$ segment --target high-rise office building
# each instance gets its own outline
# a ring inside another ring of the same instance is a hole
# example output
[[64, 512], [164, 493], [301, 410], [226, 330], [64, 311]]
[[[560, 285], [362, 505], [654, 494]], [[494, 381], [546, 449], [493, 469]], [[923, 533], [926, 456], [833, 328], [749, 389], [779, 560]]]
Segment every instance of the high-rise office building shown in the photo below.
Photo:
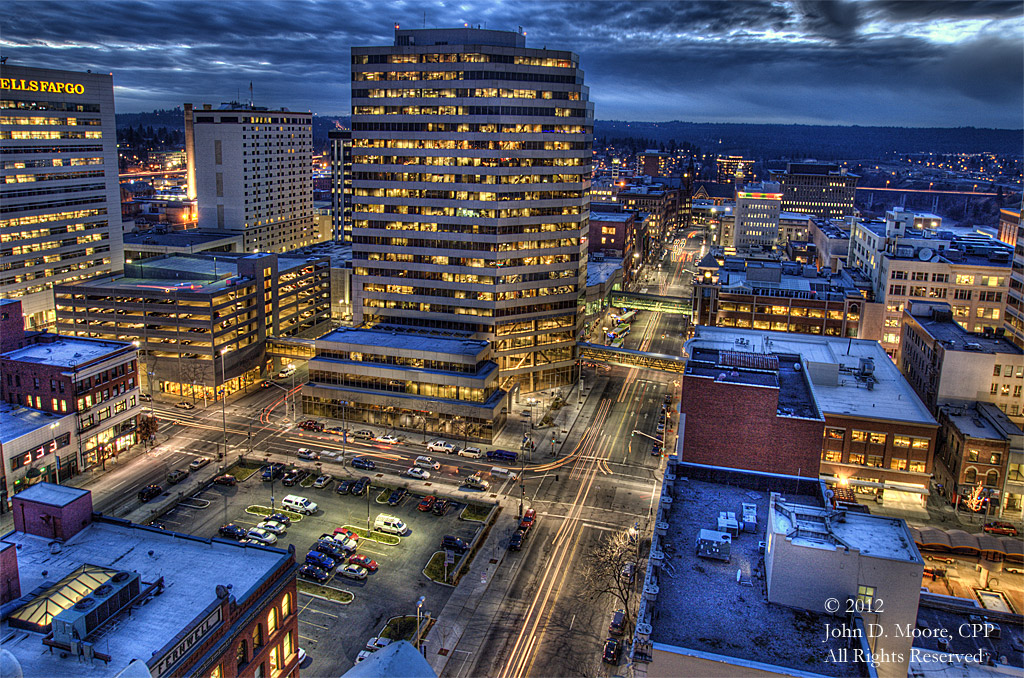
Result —
[[720, 184], [731, 184], [737, 181], [737, 175], [739, 175], [738, 179], [741, 183], [750, 182], [754, 179], [753, 170], [754, 160], [750, 159], [746, 159], [741, 156], [720, 156], [716, 158], [717, 172], [716, 182]]
[[771, 249], [780, 241], [780, 229], [779, 224], [782, 196], [778, 183], [764, 182], [765, 183], [748, 185], [745, 189], [736, 191], [736, 205], [734, 211], [734, 223], [733, 238], [735, 247], [740, 248], [757, 247]]
[[1020, 220], [1020, 210], [1017, 210], [1016, 232], [1014, 236], [1014, 251], [1012, 261], [1005, 318], [1004, 322], [1010, 338], [1018, 346], [1024, 349], [1024, 225]]
[[188, 195], [198, 201], [200, 227], [244, 232], [245, 252], [283, 252], [320, 241], [314, 222], [312, 187], [312, 113], [283, 110], [269, 110], [232, 102], [215, 110], [207, 103], [199, 110], [185, 103], [185, 132], [188, 161]]
[[575, 53], [526, 47], [521, 33], [462, 28], [396, 31], [394, 46], [358, 47], [352, 49], [353, 225], [353, 311], [356, 324], [459, 333], [492, 342], [504, 387], [532, 391], [570, 382], [575, 374], [575, 341], [582, 327], [586, 279], [585, 233], [587, 229], [594, 113]]
[[52, 288], [54, 284], [68, 283], [120, 270], [123, 260], [113, 87], [112, 75], [3, 65], [0, 71], [0, 153], [3, 159], [0, 170], [0, 259], [3, 263], [0, 278], [0, 298], [20, 299], [28, 329], [45, 328], [55, 323]]
[[352, 231], [352, 136], [349, 130], [330, 130], [328, 134], [330, 145], [331, 186], [333, 239], [342, 242], [351, 242]]
[[847, 217], [855, 214], [854, 205], [856, 187], [860, 176], [848, 173], [846, 169], [834, 164], [806, 163], [788, 163], [786, 171], [770, 170], [771, 180], [780, 184], [783, 193], [782, 210], [811, 214], [826, 219]]

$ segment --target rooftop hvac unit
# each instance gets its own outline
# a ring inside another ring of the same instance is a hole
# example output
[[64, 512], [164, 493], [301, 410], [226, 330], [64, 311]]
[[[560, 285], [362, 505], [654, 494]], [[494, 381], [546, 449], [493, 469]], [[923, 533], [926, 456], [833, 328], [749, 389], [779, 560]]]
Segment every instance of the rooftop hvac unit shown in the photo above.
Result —
[[65, 609], [53, 618], [52, 627], [54, 641], [70, 645], [72, 641], [81, 641], [87, 639], [93, 632], [132, 600], [140, 594], [140, 577], [138, 573], [118, 572], [105, 583], [97, 587], [88, 595], [69, 608]]
[[706, 529], [701, 529], [696, 541], [696, 556], [704, 558], [721, 560], [726, 562], [730, 561], [731, 542], [732, 538], [730, 534]]
[[875, 366], [872, 358], [861, 357], [859, 361], [859, 374], [862, 376], [870, 376], [873, 374]]

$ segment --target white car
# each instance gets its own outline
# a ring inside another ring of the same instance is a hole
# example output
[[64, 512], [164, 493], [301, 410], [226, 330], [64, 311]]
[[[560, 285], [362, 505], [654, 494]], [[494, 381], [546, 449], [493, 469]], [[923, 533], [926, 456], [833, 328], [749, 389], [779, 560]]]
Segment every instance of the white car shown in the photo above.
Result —
[[373, 654], [374, 650], [368, 650], [364, 649], [359, 652], [355, 660], [356, 665], [357, 664], [367, 659]]
[[395, 436], [388, 434], [375, 437], [375, 441], [388, 444], [395, 444], [399, 443], [399, 439]]
[[484, 456], [484, 452], [480, 448], [474, 447], [468, 447], [463, 449], [458, 452], [458, 456], [472, 458], [480, 458]]
[[433, 452], [440, 452], [450, 454], [455, 451], [455, 447], [453, 444], [443, 440], [437, 440], [428, 444], [427, 447], [428, 451]]
[[260, 523], [256, 526], [259, 529], [265, 530], [273, 535], [281, 535], [285, 533], [288, 527], [283, 523], [276, 520], [267, 520]]
[[313, 450], [306, 448], [299, 448], [297, 452], [298, 459], [309, 460], [314, 461], [320, 459], [320, 454]]
[[268, 545], [276, 543], [277, 537], [268, 530], [260, 527], [250, 528], [247, 535], [248, 539], [253, 539], [259, 541], [260, 543]]
[[385, 648], [393, 642], [392, 639], [380, 637], [375, 637], [366, 642], [366, 650], [373, 652]]
[[317, 489], [323, 488], [329, 486], [334, 477], [330, 474], [322, 474], [313, 482], [313, 487]]
[[197, 470], [207, 465], [211, 460], [207, 457], [199, 457], [190, 462], [189, 467], [190, 470], [193, 471]]
[[345, 577], [361, 580], [366, 579], [368, 572], [366, 568], [353, 564], [348, 564], [341, 568], [338, 573]]
[[429, 479], [431, 476], [430, 472], [421, 468], [413, 467], [406, 470], [403, 474], [408, 477], [416, 479], [425, 480]]

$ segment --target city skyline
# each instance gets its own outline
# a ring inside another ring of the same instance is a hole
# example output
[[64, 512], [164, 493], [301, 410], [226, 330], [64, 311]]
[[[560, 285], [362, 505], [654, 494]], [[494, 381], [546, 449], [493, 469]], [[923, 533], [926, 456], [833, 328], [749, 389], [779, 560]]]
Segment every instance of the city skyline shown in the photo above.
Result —
[[0, 50], [13, 64], [113, 73], [118, 111], [123, 113], [175, 107], [186, 101], [218, 102], [247, 97], [251, 82], [257, 104], [310, 110], [321, 115], [348, 115], [351, 46], [391, 44], [395, 23], [405, 28], [474, 26], [526, 32], [528, 47], [564, 49], [579, 53], [599, 120], [626, 120], [1011, 128], [1024, 127], [1024, 77], [1019, 56], [1024, 42], [1024, 23], [1019, 2], [744, 2], [434, 3], [421, 4], [352, 2], [344, 4], [262, 2], [254, 13], [251, 4], [194, 2], [15, 3], [4, 18]]

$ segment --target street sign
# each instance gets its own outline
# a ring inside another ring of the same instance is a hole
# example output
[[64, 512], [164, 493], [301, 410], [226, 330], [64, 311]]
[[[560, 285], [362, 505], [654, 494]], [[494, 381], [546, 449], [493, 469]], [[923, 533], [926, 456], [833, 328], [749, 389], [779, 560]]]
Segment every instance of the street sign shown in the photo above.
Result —
[[445, 549], [445, 559], [444, 564], [449, 565], [454, 564], [455, 560], [454, 553], [451, 549]]

